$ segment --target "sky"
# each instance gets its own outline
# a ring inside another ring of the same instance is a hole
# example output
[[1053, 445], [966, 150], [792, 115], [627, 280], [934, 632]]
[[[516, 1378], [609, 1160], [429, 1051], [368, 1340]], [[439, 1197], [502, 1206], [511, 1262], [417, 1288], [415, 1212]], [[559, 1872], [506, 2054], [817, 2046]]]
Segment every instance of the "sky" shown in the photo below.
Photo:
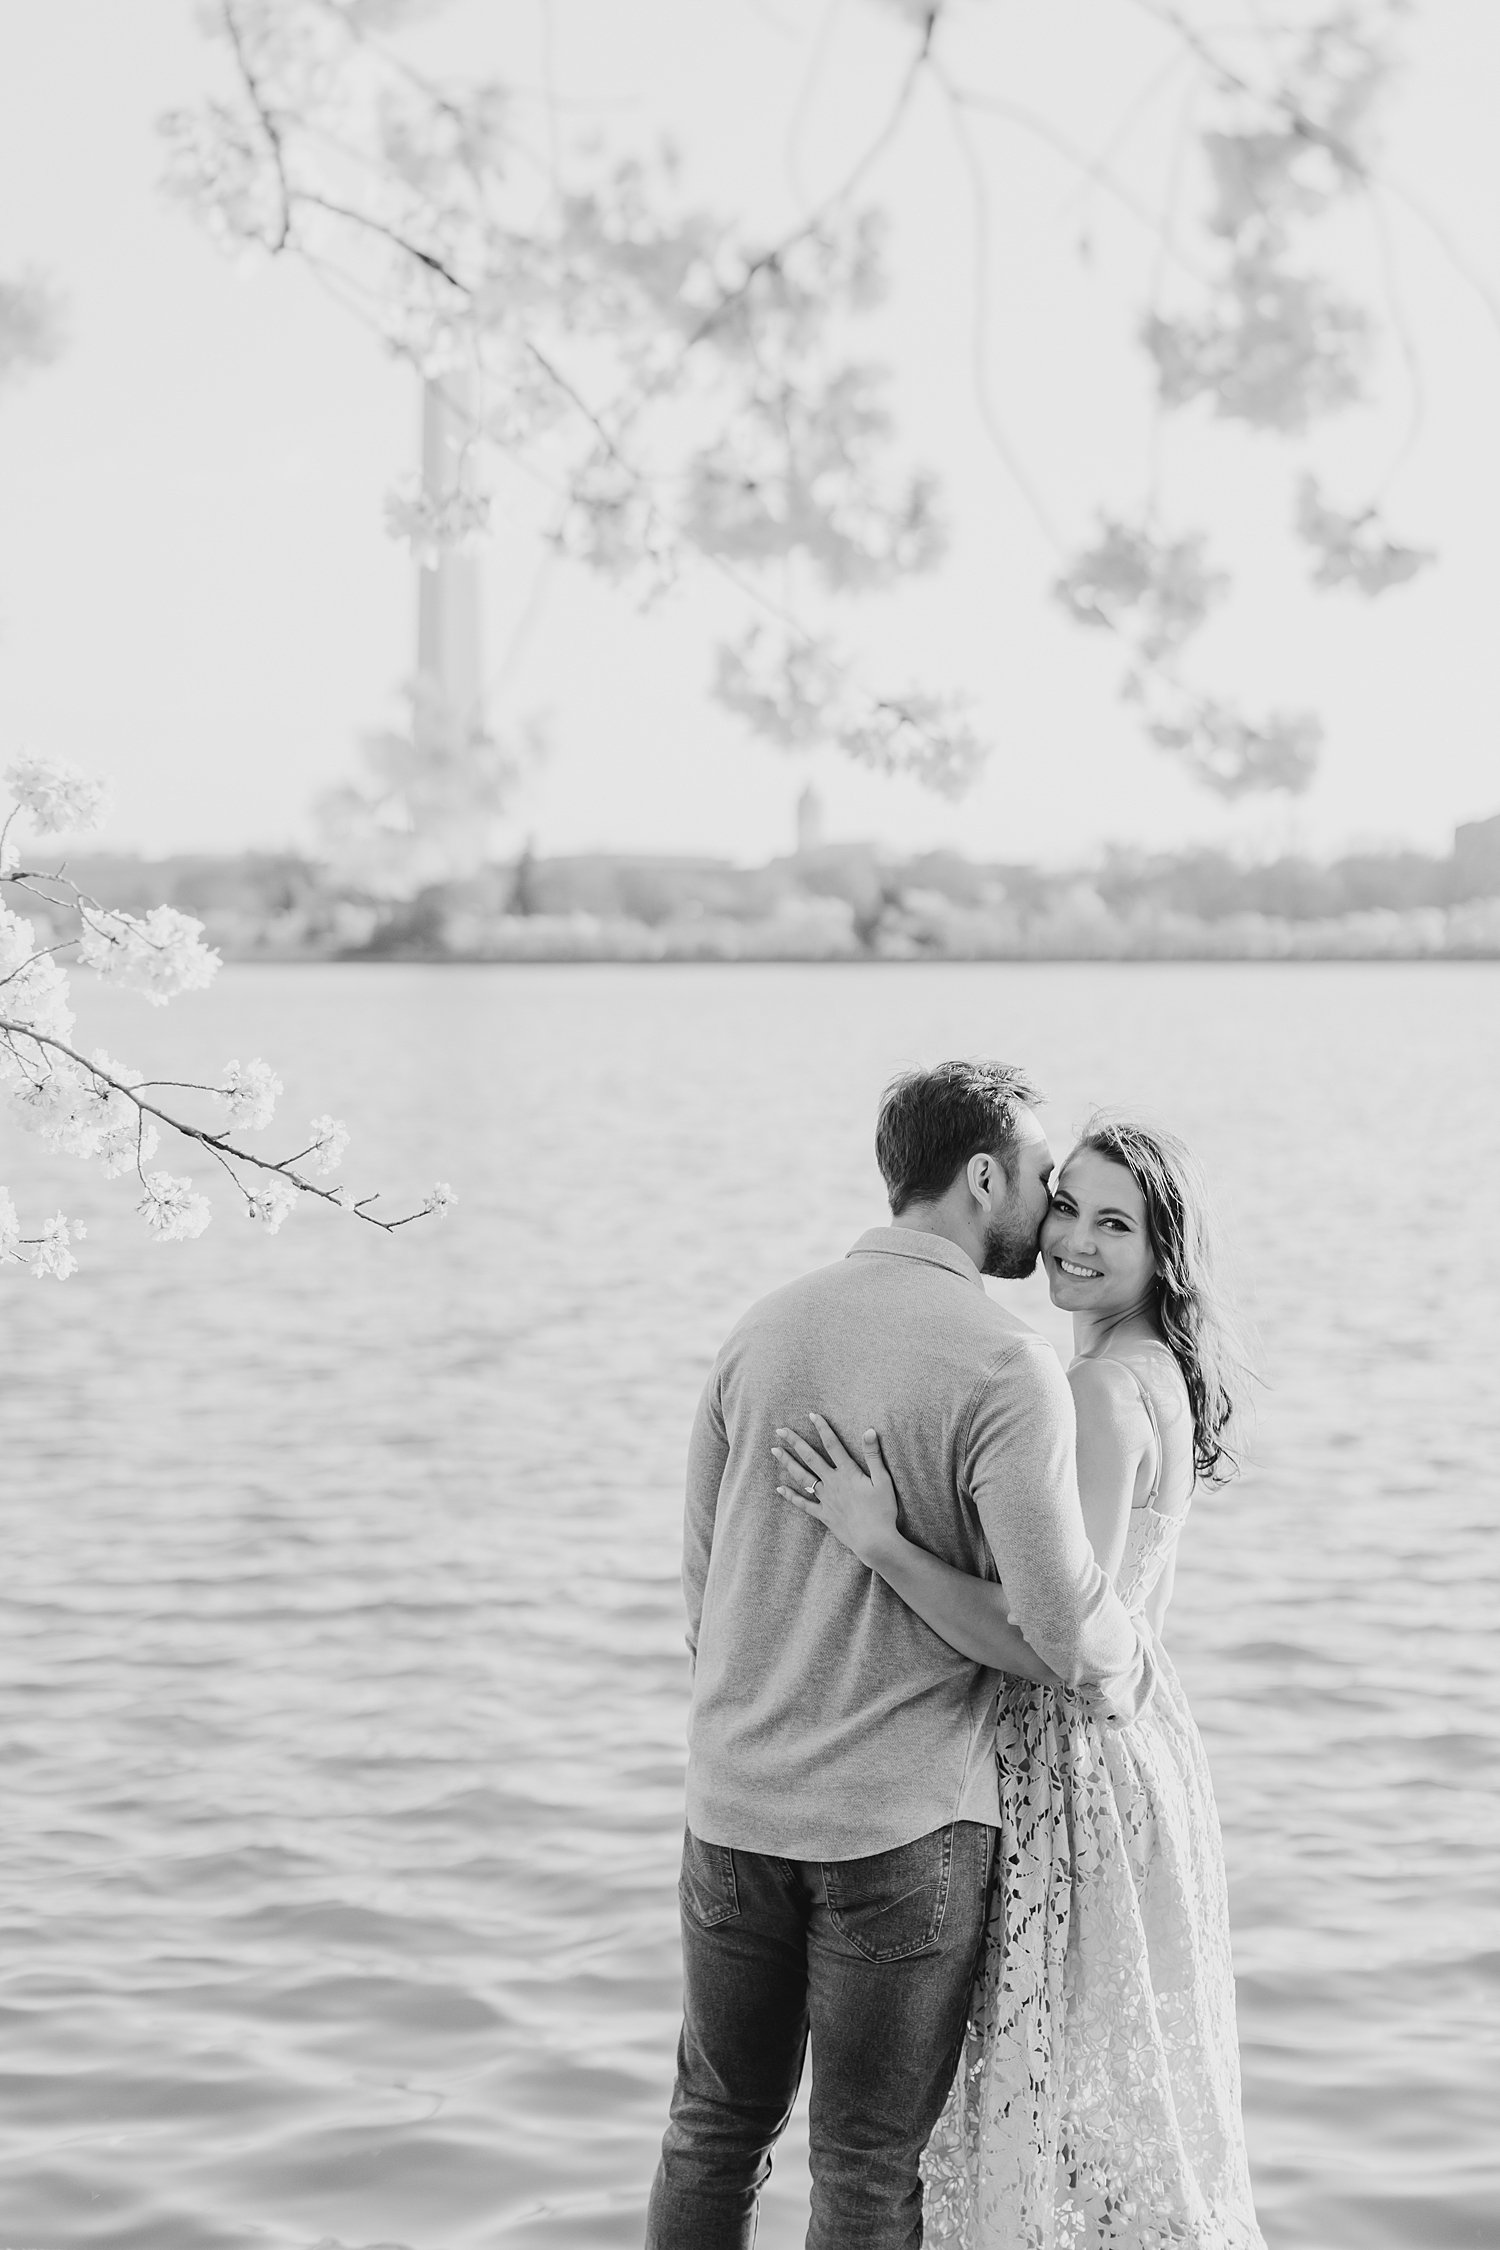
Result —
[[[692, 851], [752, 860], [790, 848], [798, 792], [814, 780], [832, 833], [899, 850], [945, 845], [978, 857], [1079, 863], [1111, 841], [1157, 849], [1204, 841], [1251, 853], [1448, 842], [1454, 823], [1500, 811], [1500, 636], [1494, 632], [1500, 322], [1460, 263], [1500, 298], [1500, 143], [1492, 131], [1500, 20], [1491, 0], [1416, 0], [1381, 166], [1431, 216], [1457, 257], [1401, 202], [1388, 208], [1390, 256], [1420, 368], [1421, 428], [1387, 494], [1392, 527], [1440, 556], [1416, 583], [1373, 602], [1314, 596], [1286, 525], [1297, 471], [1310, 464], [1351, 504], [1382, 476], [1412, 418], [1412, 375], [1388, 339], [1373, 401], [1290, 450], [1189, 417], [1166, 439], [1163, 489], [1184, 525], [1203, 519], [1238, 576], [1234, 603], [1201, 637], [1199, 672], [1260, 707], [1314, 704], [1329, 733], [1319, 778], [1304, 798], [1223, 806], [1145, 742], [1115, 696], [1117, 659], [1105, 639], [1071, 629], [1048, 592], [1058, 562], [989, 437], [974, 378], [976, 302], [986, 308], [988, 404], [1068, 543], [1083, 544], [1100, 505], [1133, 506], [1147, 457], [1148, 391], [1132, 332], [1150, 285], [1151, 236], [1035, 132], [973, 114], [986, 224], [942, 106], [924, 96], [868, 184], [892, 215], [893, 294], [870, 324], [870, 351], [890, 363], [905, 453], [939, 472], [952, 539], [941, 569], [842, 622], [873, 676], [968, 692], [994, 749], [979, 784], [958, 803], [859, 771], [830, 751], [799, 759], [755, 739], [709, 695], [718, 598], [695, 586], [651, 615], [548, 551], [535, 498], [502, 476], [483, 577], [491, 720], [501, 734], [538, 718], [551, 745], [514, 807], [513, 835], [542, 851]], [[0, 44], [0, 275], [43, 270], [67, 299], [68, 349], [55, 365], [0, 393], [0, 756], [35, 746], [112, 777], [117, 799], [106, 842], [150, 852], [308, 845], [316, 796], [350, 775], [361, 731], [388, 722], [414, 663], [416, 586], [409, 558], [384, 532], [384, 495], [417, 458], [417, 382], [293, 266], [227, 259], [162, 191], [158, 118], [223, 81], [192, 0], [52, 0], [7, 13]], [[599, 131], [642, 146], [670, 132], [694, 194], [774, 227], [835, 181], [889, 104], [908, 36], [890, 0], [453, 0], [414, 35], [414, 53], [462, 76], [500, 75], [537, 133]], [[951, 52], [967, 83], [1003, 95], [1084, 151], [1099, 149], [1167, 50], [1133, 0], [957, 0]], [[1118, 163], [1147, 186], [1169, 161], [1180, 97], [1170, 84], [1143, 105]], [[1381, 287], [1371, 242], [1352, 229], [1329, 240], [1334, 269], [1363, 291]]]

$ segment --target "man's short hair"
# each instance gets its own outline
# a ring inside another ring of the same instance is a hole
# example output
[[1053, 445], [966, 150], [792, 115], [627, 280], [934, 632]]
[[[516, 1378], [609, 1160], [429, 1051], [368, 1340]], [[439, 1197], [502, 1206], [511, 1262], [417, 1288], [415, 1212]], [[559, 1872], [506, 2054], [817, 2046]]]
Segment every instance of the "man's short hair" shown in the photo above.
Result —
[[991, 1153], [1000, 1160], [1008, 1177], [1013, 1177], [1017, 1107], [1035, 1107], [1044, 1098], [1020, 1068], [1000, 1063], [956, 1060], [899, 1075], [885, 1090], [877, 1123], [876, 1156], [887, 1188], [892, 1216], [898, 1216], [908, 1204], [939, 1199], [974, 1154]]

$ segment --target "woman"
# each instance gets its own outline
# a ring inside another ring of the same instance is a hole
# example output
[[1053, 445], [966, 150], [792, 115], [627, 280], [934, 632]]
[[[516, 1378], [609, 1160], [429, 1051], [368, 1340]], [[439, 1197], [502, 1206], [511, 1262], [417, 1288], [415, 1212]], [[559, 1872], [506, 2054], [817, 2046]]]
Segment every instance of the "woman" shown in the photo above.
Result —
[[[1040, 1241], [1053, 1301], [1073, 1312], [1079, 1491], [1094, 1552], [1149, 1640], [1158, 1683], [1145, 1713], [1125, 1729], [1095, 1717], [1087, 1690], [1067, 1690], [1017, 1638], [996, 1584], [994, 1633], [976, 1645], [972, 1579], [915, 1548], [900, 1535], [897, 1497], [872, 1434], [864, 1474], [820, 1417], [813, 1417], [831, 1459], [784, 1431], [782, 1495], [824, 1524], [955, 1647], [1005, 1667], [998, 1705], [1000, 1824], [995, 1895], [964, 2053], [947, 2108], [924, 2157], [926, 2239], [983, 2250], [1262, 2250], [1245, 2159], [1222, 1843], [1203, 1746], [1161, 1636], [1192, 1490], [1234, 1473], [1228, 1442], [1246, 1385], [1229, 1322], [1213, 1288], [1206, 1200], [1192, 1156], [1174, 1137], [1119, 1118], [1094, 1117], [1060, 1172]], [[806, 1498], [807, 1470], [818, 1480], [819, 1502]]]

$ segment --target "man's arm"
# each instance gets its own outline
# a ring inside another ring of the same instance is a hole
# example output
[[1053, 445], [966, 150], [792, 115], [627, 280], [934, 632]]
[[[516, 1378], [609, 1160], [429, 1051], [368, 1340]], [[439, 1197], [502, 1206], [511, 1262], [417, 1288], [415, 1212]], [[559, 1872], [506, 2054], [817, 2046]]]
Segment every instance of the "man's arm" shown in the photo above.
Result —
[[1160, 1575], [1143, 1604], [1144, 1613], [1159, 1641], [1164, 1639], [1166, 1616], [1174, 1588], [1177, 1559], [1177, 1550], [1174, 1546]]
[[719, 1493], [728, 1453], [720, 1390], [720, 1367], [716, 1364], [700, 1399], [689, 1444], [684, 1525], [682, 1576], [687, 1616], [687, 1647], [694, 1666]]
[[966, 1493], [976, 1506], [1008, 1599], [1009, 1612], [1033, 1649], [1069, 1684], [1093, 1683], [1108, 1714], [1123, 1721], [1137, 1716], [1149, 1698], [1153, 1681], [1141, 1637], [1096, 1560], [1085, 1532], [1075, 1468], [1075, 1420], [1071, 1391], [1053, 1352], [1040, 1337], [1027, 1337], [994, 1370], [976, 1397], [961, 1458]]

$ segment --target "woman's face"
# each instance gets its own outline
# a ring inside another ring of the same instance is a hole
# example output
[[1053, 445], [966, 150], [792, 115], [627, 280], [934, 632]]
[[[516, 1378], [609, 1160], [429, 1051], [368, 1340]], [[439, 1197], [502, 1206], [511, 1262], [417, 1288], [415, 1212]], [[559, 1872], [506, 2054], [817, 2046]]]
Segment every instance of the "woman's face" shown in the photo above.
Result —
[[1068, 1157], [1058, 1178], [1039, 1240], [1053, 1302], [1063, 1309], [1109, 1318], [1121, 1318], [1148, 1302], [1156, 1267], [1148, 1233], [1144, 1196], [1129, 1170], [1093, 1149], [1081, 1146]]

